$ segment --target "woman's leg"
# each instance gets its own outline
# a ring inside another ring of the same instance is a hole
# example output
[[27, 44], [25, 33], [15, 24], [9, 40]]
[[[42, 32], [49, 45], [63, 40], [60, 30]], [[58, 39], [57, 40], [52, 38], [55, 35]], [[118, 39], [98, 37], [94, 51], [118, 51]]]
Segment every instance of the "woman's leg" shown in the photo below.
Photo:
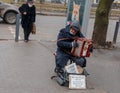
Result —
[[27, 40], [27, 27], [23, 28], [24, 32], [24, 40]]
[[29, 40], [29, 38], [32, 28], [32, 24], [28, 24], [27, 35], [27, 40]]

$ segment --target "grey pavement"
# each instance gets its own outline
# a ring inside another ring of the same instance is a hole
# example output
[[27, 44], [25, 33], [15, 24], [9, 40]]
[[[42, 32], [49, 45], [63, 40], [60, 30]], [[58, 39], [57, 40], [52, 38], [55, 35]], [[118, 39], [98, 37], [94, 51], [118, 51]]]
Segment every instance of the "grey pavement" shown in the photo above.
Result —
[[[87, 65], [86, 69], [90, 74], [91, 75], [87, 77], [87, 83], [88, 89], [84, 90], [71, 90], [66, 87], [62, 87], [58, 85], [55, 81], [50, 79], [51, 76], [56, 74], [53, 72], [55, 64], [53, 53], [56, 49], [56, 44], [55, 40], [57, 32], [55, 33], [54, 31], [53, 36], [47, 38], [43, 38], [45, 34], [41, 34], [49, 29], [49, 31], [47, 34], [51, 31], [56, 30], [57, 26], [53, 27], [52, 23], [51, 25], [51, 18], [50, 16], [48, 21], [47, 18], [41, 17], [41, 22], [43, 22], [43, 24], [41, 24], [41, 28], [37, 28], [37, 30], [41, 29], [41, 32], [38, 32], [38, 34], [36, 34], [40, 39], [41, 40], [35, 38], [35, 36], [31, 36], [31, 41], [27, 43], [25, 43], [22, 39], [18, 42], [16, 42], [12, 39], [8, 40], [1, 40], [0, 43], [0, 93], [52, 93], [119, 93], [120, 85], [120, 73], [119, 75], [120, 69], [120, 42], [119, 35], [117, 41], [116, 48], [112, 49], [105, 49], [107, 50], [101, 49], [95, 49], [90, 58], [87, 58]], [[91, 22], [93, 23], [94, 19], [90, 20], [87, 35], [88, 38], [91, 38], [92, 29]], [[112, 40], [113, 31], [114, 30], [109, 27], [109, 32], [107, 38], [107, 40]], [[52, 26], [52, 28], [46, 28], [46, 24]], [[61, 19], [60, 17], [60, 22], [64, 22], [62, 20], [66, 19], [62, 17]], [[110, 25], [116, 25], [112, 23], [114, 22], [110, 22]], [[54, 25], [57, 24], [56, 20], [54, 24]], [[41, 38], [38, 36], [38, 35], [42, 35]], [[59, 18], [53, 17], [57, 18], [53, 20], [59, 19]], [[60, 25], [59, 26], [59, 27], [63, 25], [64, 24]], [[39, 24], [36, 25], [39, 26]], [[46, 19], [47, 21], [44, 20]]]
[[50, 42], [49, 42], [46, 47], [45, 43], [47, 42], [39, 41], [31, 41], [27, 43], [26, 43], [23, 41], [15, 42], [11, 40], [7, 41], [0, 41], [0, 82], [0, 93], [42, 93], [40, 92], [45, 93], [107, 93], [99, 87], [93, 86], [95, 84], [90, 83], [89, 84], [90, 80], [89, 78], [88, 81], [89, 85], [87, 86], [90, 87], [86, 90], [70, 90], [66, 87], [62, 87], [58, 85], [55, 81], [50, 79], [51, 76], [54, 75], [54, 71], [53, 73], [54, 67], [54, 57], [49, 49], [51, 49], [52, 50]]

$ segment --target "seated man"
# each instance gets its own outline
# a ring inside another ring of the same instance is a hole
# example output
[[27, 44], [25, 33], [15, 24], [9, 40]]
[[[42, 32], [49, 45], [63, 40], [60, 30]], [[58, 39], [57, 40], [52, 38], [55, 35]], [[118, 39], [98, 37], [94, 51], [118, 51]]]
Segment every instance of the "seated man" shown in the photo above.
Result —
[[57, 54], [56, 59], [56, 63], [57, 69], [61, 69], [64, 68], [67, 63], [69, 59], [75, 62], [76, 64], [81, 66], [82, 67], [86, 67], [86, 61], [85, 57], [78, 58], [73, 56], [71, 53], [71, 50], [74, 46], [74, 48], [78, 47], [78, 45], [75, 41], [74, 43], [74, 39], [79, 37], [80, 38], [84, 38], [84, 37], [80, 31], [80, 26], [79, 21], [77, 21], [73, 22], [70, 26], [68, 26], [65, 28], [61, 29], [58, 35], [57, 44], [57, 52], [56, 52]]

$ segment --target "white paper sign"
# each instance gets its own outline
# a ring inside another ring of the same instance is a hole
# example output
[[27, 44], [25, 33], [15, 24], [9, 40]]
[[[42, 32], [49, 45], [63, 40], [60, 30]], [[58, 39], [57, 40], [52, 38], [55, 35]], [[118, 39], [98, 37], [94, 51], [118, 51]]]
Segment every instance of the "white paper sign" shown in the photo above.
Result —
[[77, 67], [75, 63], [73, 63], [71, 64], [66, 66], [65, 68], [68, 73], [74, 73], [78, 74], [79, 73], [77, 69]]
[[69, 75], [69, 88], [72, 89], [86, 89], [86, 79], [85, 75]]

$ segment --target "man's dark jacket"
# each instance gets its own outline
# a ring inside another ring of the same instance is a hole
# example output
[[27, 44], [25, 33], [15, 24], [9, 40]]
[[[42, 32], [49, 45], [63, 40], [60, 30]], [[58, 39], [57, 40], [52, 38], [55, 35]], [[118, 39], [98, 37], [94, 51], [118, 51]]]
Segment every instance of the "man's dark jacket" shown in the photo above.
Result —
[[75, 35], [70, 34], [70, 27], [68, 26], [65, 28], [61, 29], [58, 35], [57, 43], [58, 49], [57, 47], [57, 52], [61, 51], [65, 52], [70, 53], [70, 52], [72, 48], [72, 42], [75, 40], [73, 39], [80, 37], [78, 38], [83, 37], [84, 37], [82, 33], [80, 32], [79, 32]]

